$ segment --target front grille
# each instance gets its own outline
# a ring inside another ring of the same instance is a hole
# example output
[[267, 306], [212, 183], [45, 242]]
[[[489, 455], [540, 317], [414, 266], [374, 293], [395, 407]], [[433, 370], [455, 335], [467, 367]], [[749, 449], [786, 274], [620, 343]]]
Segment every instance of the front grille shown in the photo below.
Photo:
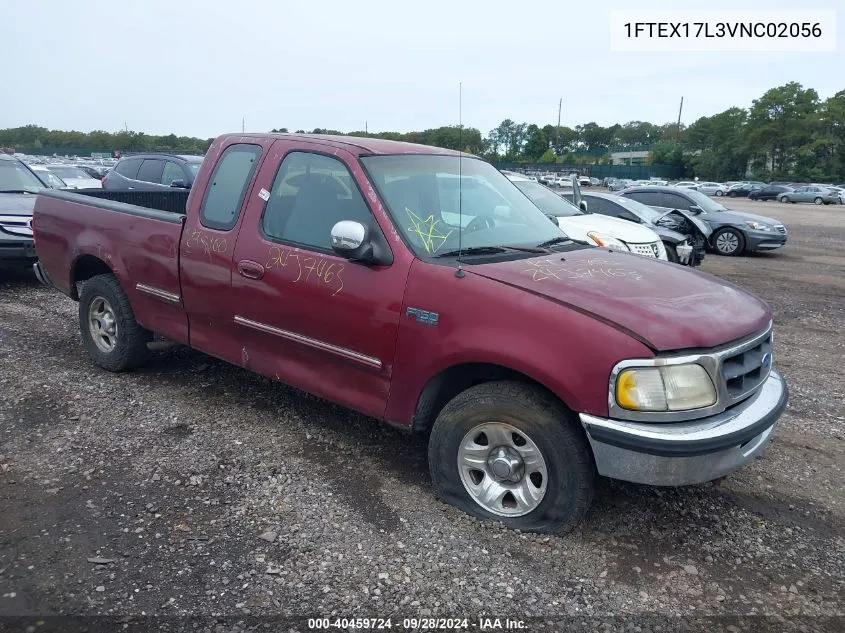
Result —
[[775, 227], [780, 233], [785, 234], [786, 234], [786, 227], [782, 225], [776, 225]]
[[657, 242], [653, 243], [627, 243], [632, 253], [648, 257], [655, 258], [659, 257], [659, 248]]
[[31, 225], [32, 216], [0, 215], [0, 230], [13, 235], [30, 237], [33, 235]]
[[721, 369], [721, 375], [725, 382], [728, 396], [734, 401], [741, 399], [755, 390], [764, 382], [769, 375], [772, 364], [772, 332], [770, 331], [765, 337], [757, 341], [754, 346], [722, 358]]

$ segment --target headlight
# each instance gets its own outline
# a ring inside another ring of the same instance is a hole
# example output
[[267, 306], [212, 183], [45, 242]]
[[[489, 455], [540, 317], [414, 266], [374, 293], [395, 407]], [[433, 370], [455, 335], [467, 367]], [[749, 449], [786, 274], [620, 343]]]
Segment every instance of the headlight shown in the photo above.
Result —
[[710, 377], [704, 368], [697, 364], [685, 364], [656, 367], [630, 368], [621, 371], [617, 377], [615, 387], [615, 400], [623, 408], [635, 411], [675, 411], [701, 408], [713, 405], [717, 402], [716, 390]]
[[608, 235], [596, 232], [588, 232], [588, 237], [596, 244], [601, 247], [610, 248], [615, 248], [620, 250], [629, 251], [630, 249], [621, 241]]
[[751, 228], [755, 230], [768, 231], [773, 230], [769, 226], [758, 222], [752, 221], [746, 221], [745, 224]]

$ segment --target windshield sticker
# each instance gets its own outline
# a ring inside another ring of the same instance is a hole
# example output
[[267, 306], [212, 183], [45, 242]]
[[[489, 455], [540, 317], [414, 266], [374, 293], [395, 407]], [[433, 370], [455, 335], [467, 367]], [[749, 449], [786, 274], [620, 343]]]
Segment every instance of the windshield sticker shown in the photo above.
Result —
[[437, 228], [441, 221], [435, 220], [432, 214], [423, 220], [410, 209], [405, 206], [405, 210], [411, 220], [412, 226], [407, 229], [410, 233], [419, 237], [425, 250], [429, 254], [436, 253], [455, 230], [450, 230], [444, 234]]
[[591, 259], [583, 262], [571, 263], [546, 258], [528, 260], [529, 268], [523, 271], [531, 274], [534, 281], [543, 281], [551, 278], [561, 280], [567, 279], [574, 280], [588, 280], [600, 278], [617, 278], [624, 277], [636, 281], [642, 280], [643, 276], [639, 271], [622, 266], [605, 259]]
[[269, 200], [271, 194], [270, 193], [267, 189], [263, 188], [262, 187], [258, 193], [258, 197], [265, 201], [265, 202]]

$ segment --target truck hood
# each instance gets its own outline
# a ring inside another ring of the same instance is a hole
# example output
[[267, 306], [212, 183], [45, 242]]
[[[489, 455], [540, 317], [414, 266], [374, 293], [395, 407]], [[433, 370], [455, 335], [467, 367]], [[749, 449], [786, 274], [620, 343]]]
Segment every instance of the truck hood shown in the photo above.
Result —
[[557, 217], [558, 225], [568, 236], [576, 240], [590, 242], [587, 233], [593, 231], [605, 234], [627, 243], [650, 243], [659, 241], [659, 237], [651, 229], [626, 220], [597, 214], [583, 214], [585, 215]]
[[715, 347], [763, 330], [771, 320], [771, 310], [761, 300], [731, 284], [711, 275], [657, 260], [600, 248], [586, 248], [581, 250], [513, 261], [467, 266], [465, 271], [538, 295], [599, 319], [625, 331], [657, 351]]
[[36, 194], [22, 194], [0, 193], [0, 214], [5, 215], [15, 215], [32, 216], [34, 206], [36, 198]]

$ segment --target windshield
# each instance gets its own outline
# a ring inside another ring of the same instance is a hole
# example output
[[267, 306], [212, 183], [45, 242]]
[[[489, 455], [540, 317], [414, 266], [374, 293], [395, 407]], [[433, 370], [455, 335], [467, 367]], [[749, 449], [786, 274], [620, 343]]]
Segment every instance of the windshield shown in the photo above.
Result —
[[45, 185], [25, 166], [21, 163], [17, 161], [5, 160], [0, 160], [0, 192], [15, 192], [22, 191], [35, 193], [41, 190], [45, 189]]
[[80, 179], [91, 179], [91, 176], [79, 168], [72, 166], [48, 166], [49, 171], [54, 173], [63, 178]]
[[544, 213], [553, 215], [557, 217], [567, 217], [579, 215], [583, 215], [583, 212], [572, 204], [567, 200], [556, 194], [543, 185], [532, 181], [512, 181], [515, 186], [521, 191]]
[[716, 212], [727, 211], [727, 208], [720, 204], [712, 200], [709, 196], [694, 190], [685, 191], [686, 196], [693, 200], [696, 205], [706, 212]]
[[187, 164], [193, 175], [197, 174], [202, 164], [201, 162], [189, 162]]
[[430, 257], [459, 248], [459, 235], [462, 248], [494, 246], [532, 246], [566, 236], [544, 214], [503, 175], [490, 164], [477, 159], [438, 155], [381, 155], [364, 157], [361, 160], [386, 204], [396, 224], [419, 257]]
[[665, 214], [654, 209], [644, 204], [630, 198], [623, 196], [613, 196], [607, 198], [630, 211], [640, 218], [650, 223], [654, 223]]

